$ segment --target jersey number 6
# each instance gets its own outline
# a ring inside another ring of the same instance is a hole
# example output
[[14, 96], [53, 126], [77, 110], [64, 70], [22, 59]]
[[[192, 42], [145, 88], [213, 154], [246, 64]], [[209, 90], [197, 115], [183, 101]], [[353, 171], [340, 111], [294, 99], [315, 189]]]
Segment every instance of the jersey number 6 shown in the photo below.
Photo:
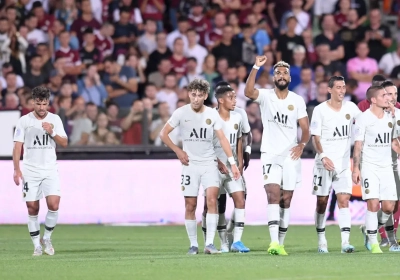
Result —
[[364, 187], [364, 188], [368, 188], [369, 186], [368, 179], [365, 179], [363, 183]]
[[185, 175], [181, 175], [181, 185], [190, 185], [190, 176], [186, 175], [185, 177]]

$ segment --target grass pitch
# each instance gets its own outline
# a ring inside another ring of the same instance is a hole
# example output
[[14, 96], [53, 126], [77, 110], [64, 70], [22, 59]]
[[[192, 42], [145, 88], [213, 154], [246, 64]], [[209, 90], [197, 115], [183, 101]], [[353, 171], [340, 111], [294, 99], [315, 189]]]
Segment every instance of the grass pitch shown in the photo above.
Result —
[[[55, 256], [32, 257], [33, 247], [26, 226], [0, 226], [0, 279], [6, 280], [17, 279], [54, 279], [58, 280], [67, 279], [111, 279], [115, 280], [124, 279], [238, 279], [370, 279], [378, 277], [385, 279], [400, 279], [399, 253], [389, 253], [387, 248], [383, 248], [384, 254], [372, 255], [364, 247], [361, 235], [357, 227], [352, 228], [352, 244], [357, 248], [354, 254], [340, 254], [340, 233], [337, 226], [327, 226], [327, 236], [330, 253], [323, 255], [316, 253], [317, 237], [313, 226], [290, 226], [285, 247], [290, 256], [269, 256], [266, 251], [269, 240], [268, 226], [246, 226], [242, 240], [252, 251], [247, 254], [230, 253], [213, 256], [201, 254], [194, 256], [185, 255], [189, 246], [185, 229], [181, 226], [138, 227], [114, 227], [91, 225], [70, 226], [58, 225], [53, 235], [53, 242], [56, 252]], [[198, 237], [200, 245], [203, 237], [199, 226]], [[219, 240], [216, 235], [216, 243], [219, 247]], [[200, 246], [201, 252], [204, 246]]]

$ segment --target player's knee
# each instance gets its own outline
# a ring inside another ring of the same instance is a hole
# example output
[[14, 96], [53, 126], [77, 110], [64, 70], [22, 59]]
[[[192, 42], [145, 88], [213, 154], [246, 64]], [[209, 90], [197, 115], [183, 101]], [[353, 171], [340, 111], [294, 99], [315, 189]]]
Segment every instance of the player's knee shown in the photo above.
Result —
[[276, 184], [268, 184], [264, 186], [267, 194], [268, 203], [271, 204], [279, 204], [280, 202], [281, 193], [280, 186]]
[[48, 210], [53, 211], [58, 211], [59, 207], [59, 204], [57, 203], [53, 203], [46, 205], [48, 206]]
[[217, 211], [217, 199], [213, 197], [207, 197], [207, 204], [208, 212], [212, 213], [216, 213]]
[[347, 200], [340, 200], [342, 201], [337, 201], [338, 208], [340, 209], [344, 208], [348, 208], [349, 206], [349, 201]]
[[244, 209], [245, 207], [245, 201], [244, 196], [243, 198], [239, 198], [234, 201], [234, 204], [235, 208], [240, 209]]
[[32, 216], [34, 216], [38, 215], [39, 211], [39, 205], [33, 204], [27, 204], [28, 214]]
[[218, 213], [220, 214], [224, 214], [226, 210], [226, 194], [221, 194], [219, 198], [218, 199]]
[[207, 200], [205, 196], [203, 211], [203, 216], [205, 216], [208, 210], [207, 205]]
[[186, 202], [185, 207], [187, 213], [195, 213], [197, 205], [196, 203], [190, 202]]
[[382, 211], [386, 214], [388, 215], [394, 212], [394, 209], [395, 205], [391, 203], [382, 203]]

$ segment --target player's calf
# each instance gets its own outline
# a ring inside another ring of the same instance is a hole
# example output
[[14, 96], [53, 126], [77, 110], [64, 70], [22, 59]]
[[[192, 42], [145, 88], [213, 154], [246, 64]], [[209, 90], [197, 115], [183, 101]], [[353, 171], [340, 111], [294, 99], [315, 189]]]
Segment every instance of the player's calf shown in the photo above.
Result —
[[229, 252], [229, 250], [227, 238], [227, 228], [225, 215], [226, 207], [226, 194], [221, 194], [218, 199], [218, 222], [217, 229], [220, 240], [221, 246], [221, 253], [225, 253]]
[[317, 196], [317, 200], [316, 211], [314, 215], [315, 225], [318, 238], [318, 252], [321, 253], [328, 253], [327, 240], [326, 241], [325, 230], [325, 223], [326, 225], [325, 213], [329, 196]]
[[219, 187], [208, 187], [206, 190], [206, 195], [207, 205], [208, 211], [206, 217], [206, 226], [207, 230], [206, 235], [206, 242], [207, 246], [212, 245], [213, 245], [214, 241], [215, 233], [217, 229], [218, 222], [219, 216], [217, 206], [217, 199], [219, 191]]

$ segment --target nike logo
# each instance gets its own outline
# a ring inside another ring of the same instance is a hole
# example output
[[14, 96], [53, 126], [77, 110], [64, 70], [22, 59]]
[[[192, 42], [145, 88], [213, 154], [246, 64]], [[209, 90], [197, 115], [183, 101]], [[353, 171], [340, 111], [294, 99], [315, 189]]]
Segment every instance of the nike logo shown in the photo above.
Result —
[[191, 121], [189, 120], [185, 120], [185, 122]]

